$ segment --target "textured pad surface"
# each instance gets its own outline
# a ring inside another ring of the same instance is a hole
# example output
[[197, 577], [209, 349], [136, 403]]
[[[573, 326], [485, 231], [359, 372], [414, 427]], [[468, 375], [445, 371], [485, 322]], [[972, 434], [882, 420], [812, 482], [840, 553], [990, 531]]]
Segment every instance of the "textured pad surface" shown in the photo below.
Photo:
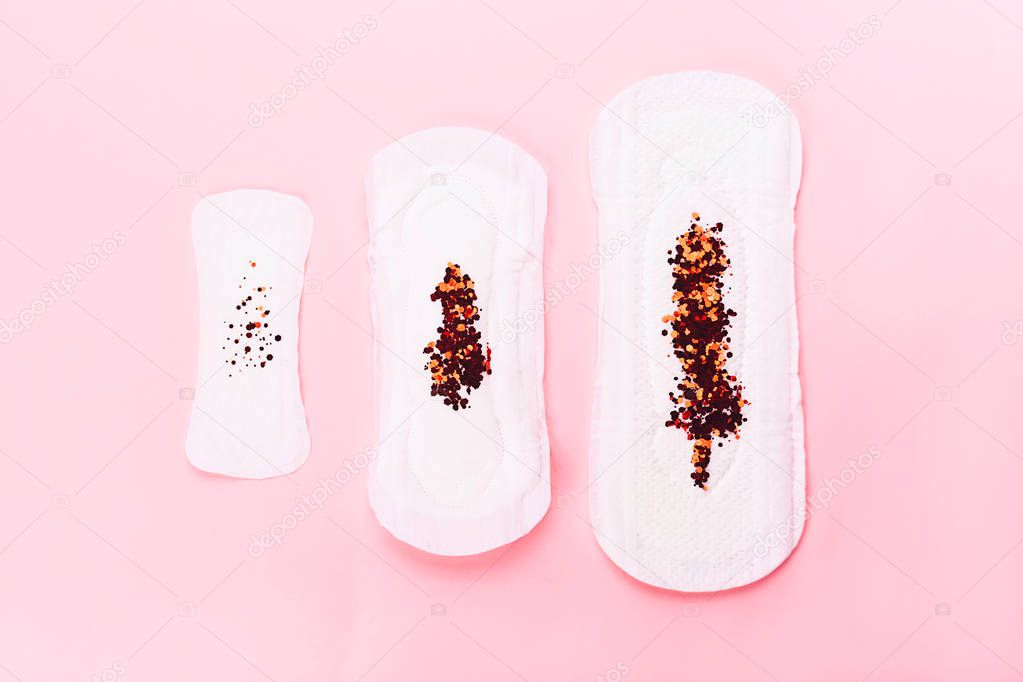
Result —
[[[756, 105], [769, 103], [774, 95], [754, 82], [731, 75], [708, 72], [687, 72], [657, 77], [638, 83], [617, 96], [601, 114], [591, 135], [590, 162], [602, 243], [623, 229], [632, 236], [629, 248], [606, 264], [601, 274], [600, 351], [591, 456], [591, 515], [597, 538], [604, 551], [624, 570], [643, 582], [679, 591], [713, 591], [744, 585], [767, 575], [791, 553], [802, 531], [805, 501], [804, 460], [793, 259], [794, 207], [801, 170], [801, 146], [797, 122], [789, 112], [767, 121], [752, 120]], [[693, 444], [683, 429], [667, 426], [681, 369], [663, 318], [673, 313], [673, 274], [668, 255], [693, 222], [696, 213], [705, 225], [723, 224], [719, 235], [729, 262], [722, 299], [732, 311], [727, 371], [734, 376], [746, 401], [739, 435], [713, 439], [706, 490], [694, 484]]]
[[200, 338], [199, 364], [195, 398], [186, 445], [187, 456], [193, 465], [203, 470], [242, 478], [264, 478], [292, 473], [307, 459], [310, 444], [299, 384], [298, 361], [298, 322], [305, 263], [313, 228], [313, 218], [306, 204], [296, 197], [265, 190], [244, 189], [212, 195], [200, 201], [193, 212], [192, 225], [199, 288]]
[[[380, 523], [400, 540], [436, 554], [459, 555], [479, 553], [515, 540], [537, 524], [550, 504], [549, 455], [542, 390], [543, 325], [515, 335], [502, 335], [542, 294], [541, 262], [546, 204], [546, 175], [533, 158], [502, 138], [467, 128], [436, 128], [413, 134], [385, 148], [374, 158], [367, 182], [375, 346], [378, 453], [370, 468], [370, 501]], [[444, 334], [463, 340], [464, 364], [444, 356]], [[462, 386], [455, 396], [430, 393], [440, 376]], [[444, 324], [442, 301], [450, 294], [460, 313], [451, 325]], [[438, 290], [454, 266], [467, 284]], [[490, 370], [472, 382], [468, 376], [488, 357]], [[466, 315], [466, 291], [476, 295]], [[459, 408], [445, 401], [453, 397]]]

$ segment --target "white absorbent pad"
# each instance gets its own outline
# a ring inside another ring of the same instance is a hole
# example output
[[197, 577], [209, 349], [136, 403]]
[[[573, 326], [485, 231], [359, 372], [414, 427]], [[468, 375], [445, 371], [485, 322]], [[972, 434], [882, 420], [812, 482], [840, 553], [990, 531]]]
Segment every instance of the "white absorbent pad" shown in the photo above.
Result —
[[793, 254], [795, 201], [801, 173], [801, 145], [797, 121], [787, 110], [769, 107], [774, 96], [762, 86], [737, 76], [708, 72], [686, 72], [647, 79], [623, 91], [602, 111], [591, 136], [590, 163], [602, 244], [621, 231], [631, 236], [627, 246], [601, 270], [598, 377], [591, 451], [591, 515], [598, 543], [616, 564], [639, 581], [679, 591], [714, 591], [744, 585], [766, 576], [790, 554], [803, 530], [805, 483]]
[[375, 398], [378, 454], [370, 466], [369, 501], [380, 523], [398, 539], [434, 554], [473, 555], [508, 543], [529, 532], [545, 514], [550, 499], [548, 442], [543, 399], [543, 324], [517, 325], [542, 296], [542, 256], [546, 201], [546, 175], [537, 161], [512, 143], [485, 131], [453, 127], [424, 130], [401, 139], [375, 155], [367, 179], [372, 308], [375, 331]]
[[264, 478], [292, 473], [307, 459], [310, 443], [299, 386], [298, 323], [305, 262], [313, 227], [312, 214], [299, 198], [271, 191], [244, 189], [208, 196], [198, 203], [191, 219], [198, 280], [200, 325], [198, 376], [185, 452], [193, 465], [202, 470], [241, 478]]

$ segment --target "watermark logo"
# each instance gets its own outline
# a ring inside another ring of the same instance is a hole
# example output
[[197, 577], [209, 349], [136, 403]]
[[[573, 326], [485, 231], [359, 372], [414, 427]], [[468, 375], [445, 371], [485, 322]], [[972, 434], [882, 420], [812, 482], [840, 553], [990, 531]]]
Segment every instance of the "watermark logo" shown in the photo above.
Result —
[[618, 661], [611, 667], [602, 673], [598, 673], [595, 677], [596, 682], [619, 682], [631, 673], [631, 669], [624, 661]]
[[354, 477], [366, 469], [377, 456], [377, 451], [370, 447], [366, 447], [349, 460], [345, 460], [344, 464], [331, 476], [325, 478], [321, 476], [317, 480], [317, 485], [307, 494], [295, 499], [295, 506], [278, 521], [261, 534], [251, 533], [248, 549], [249, 556], [255, 559], [262, 557], [268, 549], [283, 544], [285, 537], [301, 523], [323, 509], [328, 501], [340, 490], [352, 481]]
[[66, 263], [64, 271], [58, 279], [51, 279], [44, 287], [40, 295], [21, 309], [16, 316], [7, 320], [0, 319], [0, 344], [10, 343], [16, 335], [32, 330], [37, 319], [64, 297], [72, 295], [76, 287], [89, 275], [96, 271], [104, 262], [127, 242], [125, 235], [119, 231], [115, 231], [111, 236], [92, 246], [92, 250], [79, 261]]
[[109, 667], [98, 673], [93, 673], [89, 679], [93, 682], [114, 682], [127, 674], [127, 669], [120, 661], [114, 661]]
[[786, 87], [782, 94], [776, 96], [765, 105], [757, 103], [751, 114], [751, 120], [754, 127], [763, 128], [772, 120], [786, 112], [789, 104], [803, 96], [821, 81], [830, 79], [831, 72], [877, 32], [882, 28], [881, 20], [875, 15], [871, 15], [867, 20], [848, 30], [846, 36], [839, 41], [837, 45], [821, 48], [821, 56], [815, 61], [800, 68], [798, 77]]
[[254, 128], [259, 128], [270, 118], [281, 115], [288, 104], [316, 81], [323, 79], [328, 70], [337, 63], [378, 26], [376, 18], [371, 15], [365, 15], [361, 21], [342, 31], [342, 35], [333, 42], [325, 47], [321, 45], [317, 47], [316, 54], [310, 61], [295, 68], [296, 76], [282, 85], [279, 90], [260, 103], [251, 103], [248, 124]]
[[500, 337], [502, 342], [509, 343], [521, 334], [535, 329], [538, 323], [547, 312], [575, 294], [580, 286], [631, 243], [631, 239], [625, 231], [620, 231], [603, 244], [581, 264], [573, 262], [568, 274], [549, 285], [545, 296], [527, 309], [523, 315], [513, 320], [505, 319], [501, 322]]
[[1009, 346], [1015, 345], [1023, 335], [1023, 319], [1018, 319], [1012, 322], [1008, 321], [1002, 321], [1002, 329], [1001, 340], [1004, 345]]
[[836, 477], [825, 478], [822, 485], [807, 501], [805, 507], [797, 511], [766, 535], [758, 535], [753, 550], [753, 556], [758, 559], [766, 556], [770, 551], [789, 539], [811, 514], [828, 509], [835, 498], [861, 475], [871, 468], [882, 457], [882, 452], [876, 445], [871, 445], [868, 449], [856, 457], [847, 459], [847, 464]]

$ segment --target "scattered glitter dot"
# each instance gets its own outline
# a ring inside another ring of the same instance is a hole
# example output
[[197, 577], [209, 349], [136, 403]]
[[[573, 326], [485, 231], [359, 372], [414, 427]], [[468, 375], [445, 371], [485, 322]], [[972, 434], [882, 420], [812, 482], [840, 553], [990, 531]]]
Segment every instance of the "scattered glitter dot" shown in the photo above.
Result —
[[[238, 365], [240, 373], [246, 367], [255, 367], [258, 361], [260, 367], [265, 367], [267, 361], [273, 358], [273, 354], [261, 354], [275, 343], [281, 341], [281, 335], [268, 336], [268, 322], [248, 322], [243, 319], [233, 321], [225, 320], [229, 330], [235, 330], [236, 336], [226, 338], [240, 346], [242, 339], [246, 340], [244, 347], [244, 365]], [[243, 318], [249, 315], [250, 302], [265, 318], [269, 313], [269, 293], [273, 288], [262, 284], [250, 289], [256, 294], [244, 294], [235, 309], [241, 312]], [[233, 359], [226, 359], [232, 365], [237, 365], [237, 361]], [[252, 268], [256, 267], [256, 261], [248, 261]], [[258, 351], [253, 352], [253, 348], [258, 346]], [[239, 289], [245, 288], [240, 284]], [[234, 358], [239, 355], [236, 351]], [[244, 275], [242, 281], [247, 279]]]

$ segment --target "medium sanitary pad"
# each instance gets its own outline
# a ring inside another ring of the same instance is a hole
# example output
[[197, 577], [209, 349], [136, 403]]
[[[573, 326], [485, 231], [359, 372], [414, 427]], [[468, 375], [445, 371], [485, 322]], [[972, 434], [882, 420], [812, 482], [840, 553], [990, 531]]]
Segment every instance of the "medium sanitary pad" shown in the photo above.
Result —
[[[639, 581], [679, 591], [715, 591], [743, 585], [765, 577], [791, 553], [802, 531], [806, 499], [793, 257], [794, 207], [801, 171], [801, 145], [797, 121], [786, 108], [769, 106], [775, 97], [762, 86], [737, 76], [708, 72], [687, 72], [657, 77], [636, 84], [617, 96], [600, 115], [591, 137], [590, 164], [602, 243], [623, 230], [631, 236], [628, 247], [604, 265], [601, 273], [599, 362], [591, 455], [591, 515], [598, 543], [614, 562]], [[755, 115], [767, 108], [777, 116]]]
[[295, 197], [266, 190], [243, 189], [212, 195], [201, 200], [193, 212], [192, 228], [198, 278], [200, 327], [198, 377], [185, 451], [192, 464], [202, 470], [241, 478], [264, 478], [291, 473], [305, 462], [310, 445], [299, 384], [298, 363], [298, 322], [305, 263], [313, 227], [312, 215], [305, 203]]
[[543, 324], [509, 335], [498, 330], [516, 328], [530, 305], [542, 298], [541, 265], [546, 204], [546, 177], [540, 165], [520, 148], [493, 134], [466, 128], [437, 128], [410, 135], [385, 148], [373, 160], [367, 183], [373, 318], [375, 333], [377, 455], [370, 466], [369, 501], [380, 523], [396, 537], [420, 549], [443, 555], [466, 555], [485, 551], [518, 539], [537, 524], [550, 504], [549, 451], [543, 400]]

